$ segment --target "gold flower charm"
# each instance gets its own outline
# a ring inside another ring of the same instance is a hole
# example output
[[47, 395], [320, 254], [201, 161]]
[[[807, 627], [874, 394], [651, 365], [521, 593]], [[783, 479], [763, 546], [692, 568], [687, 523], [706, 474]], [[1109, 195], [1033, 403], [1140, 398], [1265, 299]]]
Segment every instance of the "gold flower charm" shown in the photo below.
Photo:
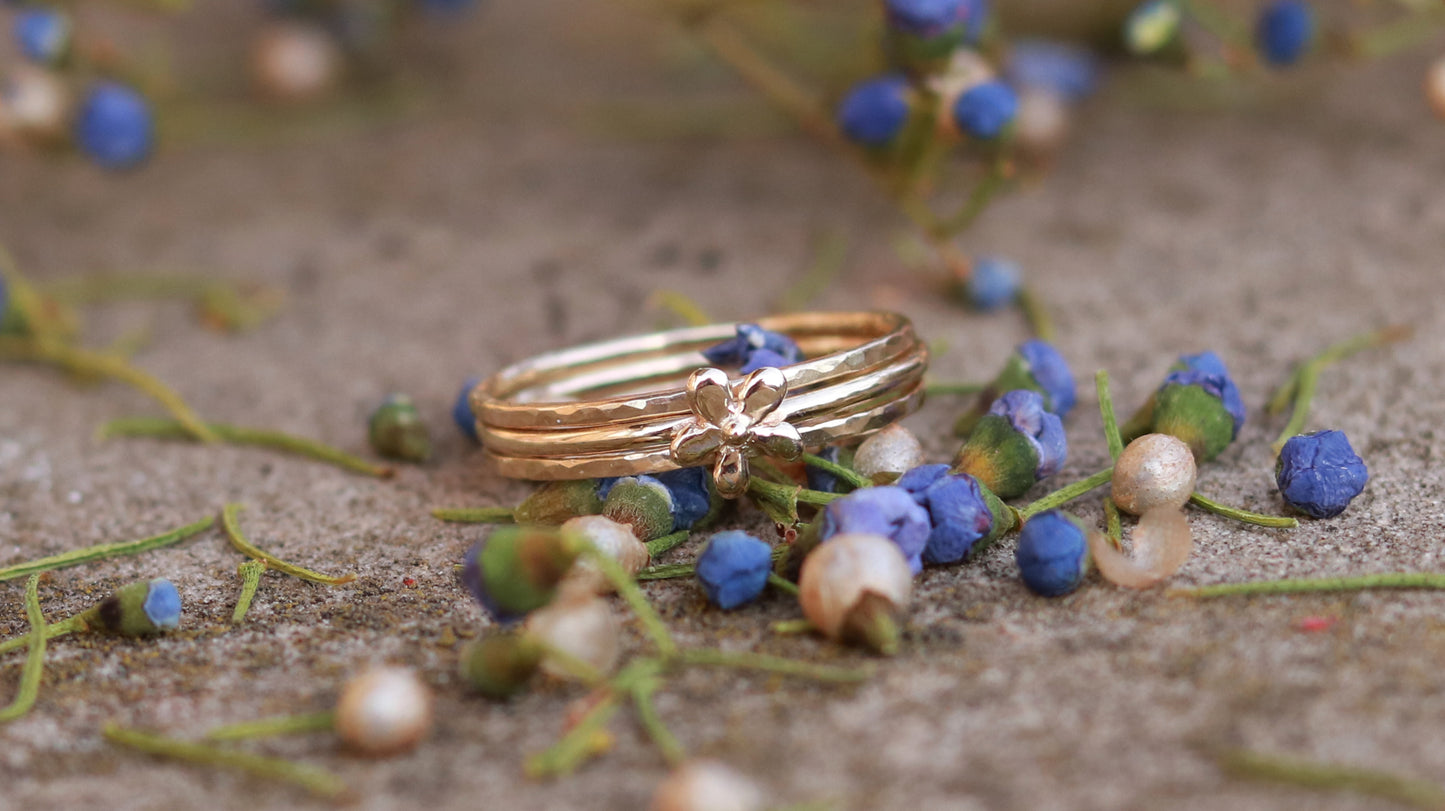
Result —
[[713, 478], [718, 493], [726, 498], [736, 498], [745, 492], [749, 480], [748, 458], [761, 455], [793, 460], [803, 453], [800, 435], [793, 426], [783, 421], [776, 411], [787, 393], [788, 383], [782, 372], [775, 367], [764, 367], [751, 373], [734, 387], [725, 372], [716, 368], [700, 368], [690, 376], [686, 387], [688, 403], [696, 419], [675, 430], [671, 444], [671, 458], [682, 467], [693, 466], [713, 458]]

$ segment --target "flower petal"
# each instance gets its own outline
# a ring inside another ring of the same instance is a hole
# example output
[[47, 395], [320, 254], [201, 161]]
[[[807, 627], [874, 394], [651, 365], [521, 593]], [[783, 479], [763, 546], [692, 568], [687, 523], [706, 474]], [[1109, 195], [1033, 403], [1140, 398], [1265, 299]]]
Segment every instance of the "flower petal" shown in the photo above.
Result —
[[782, 371], [774, 367], [764, 367], [751, 372], [743, 381], [735, 399], [741, 402], [741, 413], [755, 422], [762, 420], [778, 408], [787, 392], [788, 382]]
[[751, 439], [750, 445], [763, 455], [791, 461], [802, 455], [803, 449], [799, 432], [792, 426], [784, 421], [774, 425], [759, 425], [754, 427], [750, 433]]
[[697, 464], [715, 452], [722, 443], [721, 434], [713, 427], [694, 421], [683, 426], [674, 433], [670, 448], [671, 458], [683, 467]]
[[688, 403], [693, 412], [703, 420], [717, 426], [730, 415], [733, 395], [727, 374], [720, 369], [709, 367], [694, 370], [687, 383]]

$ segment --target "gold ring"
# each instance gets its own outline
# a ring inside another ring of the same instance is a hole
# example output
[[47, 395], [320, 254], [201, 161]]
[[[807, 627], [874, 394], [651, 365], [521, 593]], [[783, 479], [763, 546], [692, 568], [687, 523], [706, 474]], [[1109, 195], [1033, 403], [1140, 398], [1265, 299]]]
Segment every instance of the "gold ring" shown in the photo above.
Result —
[[711, 463], [717, 492], [732, 499], [747, 490], [749, 457], [798, 458], [805, 450], [871, 434], [921, 406], [928, 353], [906, 317], [890, 313], [795, 313], [758, 320], [757, 326], [792, 337], [807, 359], [784, 367], [764, 367], [738, 379], [710, 365], [700, 352], [734, 336], [738, 323], [679, 329], [604, 341], [550, 353], [507, 367], [476, 386], [469, 398], [486, 455], [502, 475], [536, 481], [634, 475]]

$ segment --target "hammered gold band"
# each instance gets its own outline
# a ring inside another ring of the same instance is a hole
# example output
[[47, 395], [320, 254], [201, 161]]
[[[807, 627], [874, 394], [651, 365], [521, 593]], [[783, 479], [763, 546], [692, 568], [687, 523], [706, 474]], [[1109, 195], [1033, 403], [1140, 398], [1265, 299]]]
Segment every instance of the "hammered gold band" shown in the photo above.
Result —
[[700, 352], [736, 335], [737, 323], [695, 327], [610, 340], [545, 354], [502, 370], [473, 389], [470, 401], [485, 452], [504, 476], [538, 480], [572, 479], [652, 473], [701, 464], [712, 464], [719, 491], [731, 497], [745, 489], [749, 456], [795, 458], [806, 448], [815, 448], [876, 432], [921, 405], [928, 352], [906, 318], [892, 313], [794, 313], [756, 321], [765, 330], [781, 332], [797, 342], [807, 360], [777, 369], [767, 367], [737, 378], [711, 366]]

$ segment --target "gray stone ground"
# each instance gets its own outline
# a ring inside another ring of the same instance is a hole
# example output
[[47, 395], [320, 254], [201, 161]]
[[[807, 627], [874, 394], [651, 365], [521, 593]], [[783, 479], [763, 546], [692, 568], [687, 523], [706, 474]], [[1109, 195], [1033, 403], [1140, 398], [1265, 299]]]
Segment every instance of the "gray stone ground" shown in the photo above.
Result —
[[[640, 808], [665, 768], [628, 718], [616, 722], [616, 749], [569, 780], [536, 784], [521, 777], [522, 758], [555, 740], [574, 690], [554, 686], [501, 706], [466, 696], [453, 675], [457, 645], [447, 642], [484, 624], [451, 570], [478, 531], [429, 519], [432, 505], [515, 503], [527, 488], [489, 475], [449, 427], [446, 411], [460, 378], [545, 349], [654, 326], [642, 300], [659, 286], [695, 295], [722, 319], [763, 313], [808, 262], [816, 235], [840, 228], [853, 245], [845, 273], [821, 306], [898, 306], [948, 349], [934, 364], [940, 378], [982, 379], [1026, 333], [1015, 315], [969, 316], [935, 295], [890, 249], [902, 225], [858, 175], [803, 140], [769, 133], [739, 138], [623, 138], [599, 133], [597, 111], [640, 100], [684, 108], [747, 98], [625, 15], [614, 25], [583, 3], [498, 4], [454, 37], [455, 96], [389, 126], [342, 135], [275, 138], [275, 144], [175, 142], [149, 170], [117, 179], [83, 167], [0, 157], [0, 235], [39, 279], [92, 269], [193, 268], [285, 286], [293, 303], [277, 321], [234, 338], [202, 331], [179, 305], [123, 305], [95, 311], [89, 338], [99, 342], [147, 321], [156, 341], [137, 358], [213, 419], [283, 428], [363, 452], [364, 415], [389, 390], [410, 391], [442, 438], [436, 461], [381, 483], [258, 450], [91, 438], [101, 421], [154, 407], [116, 384], [82, 389], [48, 370], [9, 367], [0, 379], [0, 563], [150, 534], [245, 501], [244, 524], [257, 542], [306, 565], [360, 574], [353, 586], [328, 589], [268, 574], [247, 625], [228, 628], [239, 558], [214, 531], [171, 550], [56, 573], [43, 588], [48, 616], [63, 617], [106, 589], [140, 576], [171, 576], [186, 599], [185, 631], [152, 642], [65, 640], [54, 644], [39, 706], [0, 732], [0, 808], [294, 807], [305, 802], [293, 789], [117, 751], [98, 739], [107, 720], [191, 736], [216, 723], [327, 707], [345, 675], [380, 660], [417, 666], [438, 694], [437, 731], [414, 755], [372, 763], [341, 754], [326, 736], [302, 736], [258, 747], [336, 769], [360, 791], [363, 807]], [[1082, 377], [1107, 366], [1121, 405], [1143, 398], [1176, 353], [1213, 347], [1229, 361], [1252, 410], [1239, 442], [1201, 473], [1201, 489], [1235, 505], [1277, 511], [1268, 441], [1278, 429], [1258, 408], [1291, 363], [1332, 340], [1394, 320], [1417, 325], [1414, 342], [1347, 361], [1328, 373], [1310, 425], [1345, 429], [1372, 469], [1371, 487], [1344, 516], [1289, 532], [1255, 530], [1195, 513], [1196, 553], [1176, 579], [1183, 584], [1440, 567], [1442, 370], [1441, 263], [1445, 253], [1445, 124], [1430, 118], [1417, 94], [1423, 59], [1317, 74], [1267, 89], [1253, 106], [1181, 113], [1137, 104], [1129, 80], [1090, 104], [1055, 174], [998, 204], [968, 239], [968, 247], [1015, 256], [1054, 307], [1064, 351]], [[733, 762], [785, 801], [828, 799], [854, 809], [1376, 808], [1382, 802], [1239, 782], [1220, 775], [1205, 750], [1225, 744], [1374, 767], [1445, 782], [1445, 597], [1423, 592], [1192, 602], [1092, 583], [1061, 601], [1032, 598], [1017, 581], [1010, 541], [970, 565], [924, 573], [903, 652], [856, 690], [719, 673], [691, 673], [670, 683], [660, 708], [689, 750]], [[707, 610], [690, 582], [647, 587], [683, 641], [858, 664], [867, 658], [810, 638], [776, 638], [766, 624], [798, 613], [779, 596], [727, 616]], [[1087, 389], [1070, 424], [1068, 482], [1099, 467], [1107, 455]], [[940, 398], [908, 422], [944, 460], [955, 402]], [[24, 631], [20, 580], [0, 586], [5, 636]], [[9, 696], [20, 671], [13, 656], [0, 670], [0, 693]], [[1303, 633], [1296, 623], [1314, 615], [1338, 620], [1327, 632]], [[1093, 498], [1076, 505], [1084, 517], [1101, 515]]]

